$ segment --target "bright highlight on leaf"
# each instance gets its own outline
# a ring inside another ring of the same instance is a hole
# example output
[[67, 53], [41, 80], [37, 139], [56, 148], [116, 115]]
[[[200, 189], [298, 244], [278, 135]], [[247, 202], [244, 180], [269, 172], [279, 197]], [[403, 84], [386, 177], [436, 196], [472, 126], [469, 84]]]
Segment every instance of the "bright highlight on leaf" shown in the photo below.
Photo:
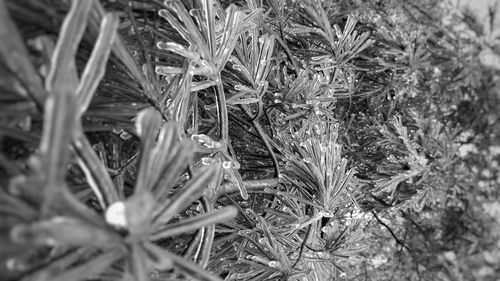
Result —
[[106, 211], [105, 218], [107, 223], [114, 226], [126, 228], [128, 225], [126, 215], [125, 204], [122, 202], [115, 202], [114, 204], [110, 205]]

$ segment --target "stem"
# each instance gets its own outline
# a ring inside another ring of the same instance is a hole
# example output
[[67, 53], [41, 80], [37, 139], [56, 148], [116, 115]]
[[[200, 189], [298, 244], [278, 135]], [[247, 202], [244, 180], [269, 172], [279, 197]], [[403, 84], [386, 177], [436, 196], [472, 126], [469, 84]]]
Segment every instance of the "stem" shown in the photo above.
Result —
[[[312, 232], [312, 226], [314, 222], [310, 224], [309, 223], [306, 234], [300, 248], [298, 257], [296, 261], [294, 263], [291, 268], [295, 268], [299, 263], [303, 256], [304, 251], [307, 245], [307, 244]], [[315, 210], [311, 207], [310, 206], [306, 207], [309, 209], [313, 209], [313, 217], [317, 214], [315, 214]]]
[[[272, 178], [268, 179], [248, 180], [243, 181], [243, 183], [248, 192], [257, 191], [261, 191], [265, 189], [265, 188], [269, 188], [274, 187], [279, 184], [279, 178]], [[220, 187], [222, 187], [221, 194], [228, 194], [236, 192], [240, 192], [236, 184], [232, 183], [225, 183]]]
[[286, 55], [290, 61], [294, 68], [293, 71], [294, 71], [297, 76], [298, 74], [299, 68], [293, 57], [292, 53], [287, 44], [286, 41], [282, 40], [280, 37], [276, 36], [276, 39], [284, 49]]
[[252, 114], [248, 108], [244, 105], [239, 106], [252, 121], [252, 123], [255, 129], [263, 141], [266, 148], [270, 154], [274, 167], [275, 177], [278, 178], [280, 177], [279, 164], [275, 154], [271, 145], [268, 140], [269, 138], [262, 128], [259, 122], [258, 123], [258, 118], [253, 118]]
[[380, 219], [374, 211], [371, 211], [372, 214], [380, 225], [384, 226], [390, 233], [393, 238], [396, 242], [396, 243], [400, 245], [404, 248], [408, 250], [408, 252], [412, 252], [411, 251], [407, 245], [397, 237], [393, 230], [385, 223]]

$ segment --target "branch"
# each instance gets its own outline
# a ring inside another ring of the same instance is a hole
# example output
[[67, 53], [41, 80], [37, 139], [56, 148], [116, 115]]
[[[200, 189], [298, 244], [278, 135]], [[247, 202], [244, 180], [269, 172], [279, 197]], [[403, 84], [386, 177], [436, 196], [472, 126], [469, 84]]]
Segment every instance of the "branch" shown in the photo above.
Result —
[[380, 224], [386, 228], [390, 233], [392, 237], [393, 237], [397, 244], [401, 245], [404, 248], [408, 250], [408, 252], [411, 252], [410, 248], [404, 244], [404, 242], [399, 239], [391, 228], [380, 219], [374, 211], [371, 211], [372, 215], [375, 217], [379, 224]]

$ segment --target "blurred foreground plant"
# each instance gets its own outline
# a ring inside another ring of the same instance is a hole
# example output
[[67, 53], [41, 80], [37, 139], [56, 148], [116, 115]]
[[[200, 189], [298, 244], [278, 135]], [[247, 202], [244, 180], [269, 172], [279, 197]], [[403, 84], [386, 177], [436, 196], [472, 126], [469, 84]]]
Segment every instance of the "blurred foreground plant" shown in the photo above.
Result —
[[[78, 44], [83, 35], [93, 5], [100, 5], [93, 1], [73, 1], [71, 8], [65, 19], [52, 55], [50, 70], [45, 80], [45, 87], [41, 86], [31, 62], [23, 60], [10, 60], [10, 71], [32, 71], [32, 74], [19, 73], [19, 80], [31, 77], [36, 80], [27, 82], [28, 87], [39, 87], [39, 99], [33, 102], [43, 103], [44, 120], [39, 149], [28, 161], [27, 170], [12, 179], [8, 190], [2, 190], [3, 213], [2, 228], [10, 232], [9, 237], [1, 241], [13, 255], [7, 262], [10, 270], [19, 272], [19, 277], [40, 280], [77, 280], [90, 278], [148, 280], [151, 275], [175, 269], [175, 273], [205, 280], [219, 280], [219, 278], [203, 270], [197, 263], [208, 258], [210, 247], [204, 249], [194, 263], [169, 251], [156, 243], [171, 237], [195, 231], [204, 226], [233, 218], [237, 210], [231, 207], [209, 211], [186, 220], [172, 221], [175, 216], [189, 207], [190, 203], [198, 199], [221, 167], [210, 165], [191, 171], [187, 181], [181, 177], [193, 157], [194, 143], [185, 136], [178, 124], [172, 121], [163, 124], [162, 117], [155, 109], [145, 109], [138, 114], [135, 130], [141, 141], [140, 166], [131, 195], [125, 195], [126, 191], [114, 185], [111, 177], [83, 134], [81, 120], [104, 73], [107, 60], [114, 42], [118, 22], [116, 16], [110, 13], [105, 15], [101, 24], [101, 31], [80, 80], [76, 72], [75, 60]], [[95, 210], [90, 209], [73, 194], [66, 183], [67, 167], [76, 164], [80, 167], [98, 202]], [[16, 31], [5, 11], [5, 4], [2, 0], [0, 8], [5, 16], [4, 20], [12, 33]], [[22, 51], [24, 44], [20, 41], [14, 41], [20, 49], [15, 51]], [[8, 212], [10, 208], [16, 209], [16, 213]], [[221, 182], [213, 182], [213, 186], [218, 186]], [[9, 61], [6, 55], [2, 59]]]

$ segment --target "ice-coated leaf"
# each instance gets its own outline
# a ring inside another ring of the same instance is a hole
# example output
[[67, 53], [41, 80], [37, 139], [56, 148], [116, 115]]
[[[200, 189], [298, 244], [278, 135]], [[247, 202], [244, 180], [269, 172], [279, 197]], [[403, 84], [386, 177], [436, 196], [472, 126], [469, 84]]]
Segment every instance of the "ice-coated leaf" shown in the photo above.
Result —
[[[143, 89], [147, 89], [148, 83], [149, 83], [134, 58], [130, 53], [120, 36], [116, 36], [115, 40], [112, 47], [112, 51], [117, 57], [126, 67], [130, 73], [139, 83]], [[100, 28], [100, 24], [104, 17], [106, 12], [99, 1], [93, 1], [92, 9], [89, 21], [89, 29], [95, 34], [99, 34]]]
[[99, 159], [88, 140], [86, 136], [81, 132], [79, 135], [75, 137], [72, 146], [72, 148], [78, 156], [77, 160], [80, 167], [84, 173], [87, 181], [94, 193], [103, 209], [117, 201], [119, 193], [113, 183], [111, 178], [104, 165]]
[[221, 281], [223, 280], [219, 277], [202, 269], [202, 268], [194, 264], [189, 261], [174, 254], [169, 253], [175, 267], [181, 271], [185, 274], [197, 280], [204, 281]]
[[149, 260], [152, 265], [156, 270], [165, 271], [172, 269], [173, 265], [173, 262], [169, 252], [159, 246], [156, 245], [149, 242], [144, 242], [143, 244], [144, 248], [148, 254]]
[[173, 42], [159, 42], [155, 45], [160, 49], [170, 51], [178, 54], [201, 65], [202, 63], [201, 57], [198, 53], [191, 51], [183, 46], [177, 43]]
[[210, 52], [210, 56], [214, 57], [216, 49], [216, 38], [215, 23], [214, 10], [213, 12], [214, 5], [213, 0], [202, 0], [202, 7], [203, 7], [206, 24], [206, 37]]
[[150, 232], [150, 228], [152, 212], [155, 207], [157, 202], [153, 196], [150, 192], [146, 191], [141, 193], [136, 193], [125, 202], [125, 214], [127, 227], [130, 235], [134, 237], [141, 238], [149, 234]]
[[[42, 168], [46, 182], [45, 182], [47, 190], [53, 190], [63, 182], [66, 173], [66, 169], [70, 156], [70, 143], [75, 131], [75, 104], [74, 95], [69, 92], [60, 91], [56, 90], [50, 94], [46, 101], [44, 119], [43, 132], [40, 144], [40, 151], [42, 162]], [[45, 194], [49, 197], [53, 195]]]
[[1, 0], [0, 3], [0, 40], [3, 44], [0, 44], [0, 57], [2, 61], [12, 72], [16, 74], [16, 78], [20, 80], [27, 89], [28, 93], [21, 91], [21, 93], [25, 93], [28, 96], [32, 96], [39, 104], [43, 104], [47, 94], [45, 90], [41, 79], [36, 69], [31, 62], [29, 53], [18, 30], [8, 12], [5, 1]]
[[74, 83], [77, 81], [72, 81], [73, 76], [72, 75], [75, 70], [75, 62], [76, 52], [86, 27], [90, 9], [92, 5], [93, 1], [73, 1], [69, 12], [66, 16], [62, 26], [60, 32], [51, 60], [51, 67], [45, 82], [47, 91], [51, 92], [56, 91], [61, 91], [73, 96], [76, 94], [75, 89], [76, 85], [72, 85], [69, 81]]
[[135, 278], [133, 278], [137, 281], [149, 281], [149, 274], [147, 266], [147, 254], [145, 250], [140, 242], [136, 242], [131, 245], [130, 254], [128, 258], [130, 269], [131, 272]]
[[167, 109], [167, 114], [168, 118], [177, 122], [178, 122], [181, 127], [184, 127], [188, 116], [188, 112], [191, 95], [191, 86], [192, 78], [194, 74], [193, 72], [196, 68], [191, 64], [184, 70], [184, 74], [182, 78], [179, 83], [179, 86], [176, 93], [172, 93], [175, 95], [171, 103]]
[[151, 188], [148, 184], [150, 171], [151, 160], [153, 156], [152, 153], [157, 139], [158, 133], [162, 120], [162, 116], [153, 108], [147, 108], [138, 113], [136, 124], [136, 129], [141, 141], [141, 156], [140, 161], [141, 165], [135, 186], [135, 192], [138, 193], [148, 190]]
[[193, 157], [194, 151], [194, 144], [190, 141], [183, 140], [181, 143], [173, 147], [170, 151], [169, 155], [161, 159], [159, 157], [164, 154], [157, 154], [159, 160], [163, 162], [162, 169], [158, 174], [159, 176], [153, 184], [153, 188], [159, 198], [164, 198], [170, 192], [172, 187], [172, 183], [178, 179], [188, 166]]
[[217, 50], [216, 54], [217, 60], [217, 68], [222, 69], [225, 65], [227, 61], [232, 53], [235, 47], [240, 32], [239, 28], [243, 22], [244, 14], [238, 10], [234, 5], [230, 5], [226, 10], [226, 19], [221, 39], [220, 46]]
[[194, 217], [170, 224], [165, 225], [156, 230], [150, 237], [151, 241], [156, 241], [168, 237], [190, 232], [200, 228], [207, 225], [229, 220], [234, 218], [237, 214], [237, 208], [230, 206], [221, 209], [217, 209], [213, 211], [203, 214], [195, 216]]
[[160, 225], [167, 223], [179, 212], [187, 208], [191, 202], [198, 198], [202, 193], [202, 189], [205, 188], [210, 179], [215, 175], [216, 169], [220, 168], [213, 165], [201, 167], [193, 176], [193, 178], [187, 182], [183, 188], [177, 191], [176, 195], [167, 202], [162, 202], [163, 206], [159, 204], [159, 208], [155, 211], [154, 220], [154, 229]]
[[107, 13], [104, 17], [101, 24], [101, 31], [100, 33], [89, 60], [86, 65], [77, 89], [78, 102], [80, 114], [82, 114], [88, 108], [95, 91], [105, 72], [106, 66], [113, 42], [114, 42], [119, 21], [117, 16], [111, 13]]
[[[167, 20], [179, 33], [183, 38], [191, 44], [198, 48], [202, 58], [208, 60], [211, 58], [209, 49], [206, 42], [187, 11], [184, 6], [180, 1], [175, 0], [173, 1], [165, 1], [168, 8], [159, 11], [159, 15]], [[183, 20], [182, 22], [177, 19], [176, 15]]]
[[115, 249], [99, 254], [95, 256], [91, 259], [80, 264], [58, 273], [56, 276], [52, 276], [49, 280], [55, 281], [76, 280], [85, 280], [90, 277], [96, 277], [108, 268], [119, 259], [122, 257], [123, 253], [122, 249]]
[[28, 243], [32, 245], [47, 245], [52, 246], [56, 245], [75, 246], [81, 246], [92, 245], [104, 247], [108, 247], [119, 243], [120, 239], [117, 234], [101, 228], [88, 224], [83, 221], [69, 217], [54, 217], [54, 218], [29, 224], [21, 224], [17, 225], [11, 230], [10, 235], [12, 240], [17, 243]]

